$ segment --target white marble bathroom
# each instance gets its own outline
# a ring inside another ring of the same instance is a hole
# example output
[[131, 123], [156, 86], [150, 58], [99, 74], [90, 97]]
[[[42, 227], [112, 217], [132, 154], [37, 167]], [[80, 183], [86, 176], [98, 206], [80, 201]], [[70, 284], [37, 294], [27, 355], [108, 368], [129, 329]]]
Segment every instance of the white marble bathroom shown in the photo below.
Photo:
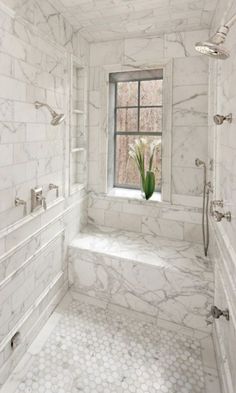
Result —
[[236, 393], [236, 52], [236, 1], [231, 0], [0, 0], [0, 393]]

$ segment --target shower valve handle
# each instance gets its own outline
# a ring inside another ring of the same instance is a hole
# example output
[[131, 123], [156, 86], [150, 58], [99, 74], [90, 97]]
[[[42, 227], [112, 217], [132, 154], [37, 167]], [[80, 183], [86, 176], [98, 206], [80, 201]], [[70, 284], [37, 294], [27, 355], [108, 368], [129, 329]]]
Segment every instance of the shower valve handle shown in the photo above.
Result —
[[217, 211], [213, 211], [213, 216], [217, 222], [221, 222], [224, 217], [229, 223], [231, 220], [231, 213], [229, 211], [225, 213], [222, 213], [216, 210]]
[[213, 207], [219, 207], [223, 208], [224, 204], [223, 205], [223, 200], [222, 199], [220, 200], [213, 200], [211, 203]]
[[41, 201], [42, 206], [44, 209], [45, 211], [47, 209], [46, 198], [45, 197], [41, 195], [37, 195], [36, 198], [40, 203]]

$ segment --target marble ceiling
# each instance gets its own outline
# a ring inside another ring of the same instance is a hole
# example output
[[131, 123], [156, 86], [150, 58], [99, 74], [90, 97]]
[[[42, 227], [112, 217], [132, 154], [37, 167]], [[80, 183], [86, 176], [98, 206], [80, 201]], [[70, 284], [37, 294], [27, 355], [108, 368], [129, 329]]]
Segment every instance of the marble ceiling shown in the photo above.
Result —
[[217, 0], [54, 0], [53, 4], [89, 42], [94, 42], [103, 41], [128, 37], [158, 35], [162, 33], [177, 31], [185, 31], [209, 28], [216, 9]]

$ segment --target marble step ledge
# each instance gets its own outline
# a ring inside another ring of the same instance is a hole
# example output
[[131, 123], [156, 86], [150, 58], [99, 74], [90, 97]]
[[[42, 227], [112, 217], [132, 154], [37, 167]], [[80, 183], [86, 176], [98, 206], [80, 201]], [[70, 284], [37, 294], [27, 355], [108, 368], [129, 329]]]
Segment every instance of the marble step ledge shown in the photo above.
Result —
[[69, 247], [69, 269], [70, 281], [74, 291], [120, 306], [205, 332], [211, 332], [211, 327], [206, 325], [206, 316], [213, 302], [213, 271], [211, 261], [204, 257], [201, 245], [191, 243], [184, 241], [176, 241], [155, 236], [89, 225], [72, 242]]

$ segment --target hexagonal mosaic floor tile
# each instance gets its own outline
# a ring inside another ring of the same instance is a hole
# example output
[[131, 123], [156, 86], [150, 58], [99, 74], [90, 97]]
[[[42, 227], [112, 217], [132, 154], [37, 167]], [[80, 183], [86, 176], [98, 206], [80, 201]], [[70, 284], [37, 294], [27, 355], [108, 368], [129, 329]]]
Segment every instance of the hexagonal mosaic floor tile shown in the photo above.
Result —
[[20, 393], [126, 393], [204, 393], [205, 389], [200, 346], [199, 342], [187, 336], [180, 335], [175, 332], [157, 328], [154, 324], [148, 323], [90, 305], [72, 301], [67, 311], [50, 335], [47, 341], [33, 362], [25, 376], [21, 380], [15, 392]]

